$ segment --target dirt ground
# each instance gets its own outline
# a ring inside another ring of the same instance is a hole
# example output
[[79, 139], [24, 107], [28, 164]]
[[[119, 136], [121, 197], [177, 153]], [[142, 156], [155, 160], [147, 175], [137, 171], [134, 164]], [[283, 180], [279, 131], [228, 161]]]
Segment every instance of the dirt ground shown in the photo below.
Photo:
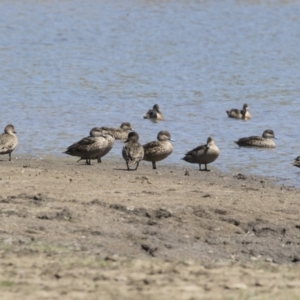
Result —
[[82, 162], [76, 163], [76, 158], [20, 159], [11, 162], [5, 161], [6, 157], [0, 157], [0, 172], [0, 299], [110, 299], [178, 299], [182, 300], [205, 299], [300, 299], [300, 222], [299, 218], [300, 200], [298, 189], [279, 185], [266, 178], [239, 174], [224, 174], [214, 170], [210, 172], [199, 172], [197, 165], [174, 166], [158, 163], [158, 170], [152, 170], [150, 163], [142, 162], [138, 171], [125, 171], [125, 161], [104, 159], [103, 163], [87, 166]]

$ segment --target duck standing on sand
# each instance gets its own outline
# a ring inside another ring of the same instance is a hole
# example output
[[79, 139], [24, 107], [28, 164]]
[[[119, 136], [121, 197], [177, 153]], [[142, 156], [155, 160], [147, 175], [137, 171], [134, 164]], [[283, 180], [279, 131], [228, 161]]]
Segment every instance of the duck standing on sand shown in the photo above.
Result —
[[115, 139], [117, 139], [126, 140], [129, 132], [133, 130], [133, 129], [130, 123], [128, 122], [123, 122], [120, 127], [116, 128], [103, 126], [104, 127], [96, 127], [92, 128], [90, 132], [90, 136], [94, 136], [100, 134], [104, 134], [109, 133], [115, 137]]
[[272, 138], [277, 139], [275, 136], [274, 131], [269, 129], [263, 132], [262, 136], [254, 136], [246, 137], [242, 138], [237, 141], [233, 141], [237, 144], [242, 147], [251, 147], [270, 148], [274, 148], [276, 147], [275, 143], [272, 139]]
[[[220, 151], [216, 145], [212, 137], [208, 137], [207, 142], [206, 144], [202, 145], [201, 145], [186, 153], [184, 157], [182, 159], [190, 163], [198, 163], [199, 165], [199, 171], [211, 171], [207, 169], [207, 164], [211, 163], [217, 159], [220, 153]], [[205, 169], [201, 169], [201, 164], [205, 164]]]
[[155, 104], [152, 109], [148, 110], [148, 112], [144, 115], [144, 119], [161, 120], [165, 119], [164, 118], [161, 112], [160, 111], [158, 104]]
[[164, 159], [169, 156], [172, 152], [173, 151], [173, 147], [171, 143], [168, 141], [175, 141], [173, 140], [172, 140], [169, 132], [167, 131], [160, 131], [157, 136], [157, 141], [153, 141], [143, 145], [144, 151], [144, 156], [143, 160], [150, 161], [152, 162], [152, 165], [153, 169], [156, 169], [156, 161], [160, 161]]
[[106, 134], [101, 133], [101, 130], [98, 131], [97, 128], [93, 128], [90, 132], [90, 136], [93, 137], [101, 137], [101, 136], [106, 138], [107, 142], [108, 143], [106, 149], [105, 147], [105, 151], [102, 154], [102, 155], [97, 158], [98, 163], [100, 163], [102, 162], [101, 157], [105, 156], [113, 147], [114, 146], [115, 138], [113, 134], [109, 132], [105, 133]]
[[84, 138], [68, 147], [67, 149], [64, 153], [68, 154], [68, 155], [80, 157], [79, 161], [83, 159], [85, 159], [87, 164], [91, 166], [91, 159], [96, 159], [101, 161], [101, 157], [102, 157], [108, 153], [108, 152], [111, 148], [107, 151], [108, 147], [108, 143], [107, 136], [105, 135], [100, 135], [102, 136], [93, 137], [89, 136]]
[[4, 132], [0, 136], [0, 155], [9, 154], [9, 161], [11, 161], [11, 154], [16, 147], [18, 143], [18, 139], [16, 135], [16, 132], [13, 125], [9, 124], [5, 127]]
[[139, 135], [135, 132], [130, 132], [126, 141], [125, 140], [126, 145], [123, 147], [122, 151], [122, 155], [126, 162], [127, 168], [129, 170], [130, 170], [129, 165], [131, 165], [136, 164], [136, 168], [133, 170], [137, 170], [140, 161], [143, 159], [144, 155], [144, 149], [142, 145], [138, 142], [139, 140]]
[[248, 110], [249, 109], [248, 104], [245, 103], [242, 110], [235, 109], [227, 110], [226, 112], [228, 116], [228, 117], [233, 118], [245, 120], [247, 120], [251, 119], [251, 116]]

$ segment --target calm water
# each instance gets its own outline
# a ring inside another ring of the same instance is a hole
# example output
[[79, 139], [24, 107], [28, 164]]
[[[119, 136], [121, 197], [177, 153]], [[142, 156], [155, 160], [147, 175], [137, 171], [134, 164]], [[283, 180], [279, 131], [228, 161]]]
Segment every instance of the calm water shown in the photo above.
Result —
[[[299, 186], [300, 170], [292, 166], [293, 159], [300, 154], [299, 124], [300, 82], [300, 1], [162, 1], [98, 0], [76, 1], [41, 1], [0, 0], [0, 79], [1, 129], [8, 123], [14, 124], [18, 133], [19, 145], [13, 156], [28, 155], [42, 157], [61, 154], [67, 146], [87, 135], [93, 126], [118, 126], [125, 121], [131, 122], [144, 143], [156, 139], [157, 132], [163, 129], [169, 130], [176, 141], [174, 152], [164, 163], [179, 163], [197, 169], [197, 165], [193, 166], [179, 160], [185, 152], [205, 142], [208, 136], [212, 135], [221, 151], [221, 157], [212, 165], [224, 171], [247, 173], [280, 177], [284, 183]], [[234, 144], [232, 140], [251, 135], [260, 135], [267, 128], [273, 129], [278, 137], [277, 148], [272, 150], [244, 149]], [[246, 122], [229, 119], [225, 113], [226, 109], [241, 108], [246, 101], [249, 105], [253, 119]], [[155, 103], [159, 104], [167, 120], [155, 124], [141, 117]], [[118, 142], [109, 155], [120, 156], [122, 144]]]

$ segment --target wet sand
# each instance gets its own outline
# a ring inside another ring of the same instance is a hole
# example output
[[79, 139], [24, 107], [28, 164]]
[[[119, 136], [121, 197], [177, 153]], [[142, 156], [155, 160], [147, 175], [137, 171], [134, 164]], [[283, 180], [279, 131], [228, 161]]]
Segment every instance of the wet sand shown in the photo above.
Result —
[[20, 159], [8, 162], [4, 156], [0, 159], [0, 289], [1, 299], [220, 299], [295, 299], [300, 293], [299, 269], [300, 253], [299, 189], [276, 184], [271, 179], [243, 174], [224, 174], [214, 169], [210, 172], [199, 172], [197, 165], [173, 166], [157, 163], [158, 170], [152, 170], [151, 163], [142, 162], [137, 171], [126, 171], [125, 161], [103, 159], [103, 163], [87, 166], [82, 162], [76, 163], [76, 158]]

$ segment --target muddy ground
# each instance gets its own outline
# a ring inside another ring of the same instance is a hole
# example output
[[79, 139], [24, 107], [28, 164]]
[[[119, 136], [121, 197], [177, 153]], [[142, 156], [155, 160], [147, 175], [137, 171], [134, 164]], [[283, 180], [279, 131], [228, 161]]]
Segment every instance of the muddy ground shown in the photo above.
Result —
[[300, 200], [298, 189], [277, 184], [268, 179], [244, 174], [224, 174], [217, 171], [209, 172], [199, 172], [196, 165], [174, 166], [158, 163], [158, 170], [152, 170], [150, 163], [142, 162], [138, 171], [127, 172], [124, 161], [104, 159], [104, 163], [87, 166], [82, 162], [76, 163], [76, 158], [20, 159], [9, 162], [0, 157], [0, 172], [0, 299], [184, 299], [300, 299], [300, 222], [299, 218]]

